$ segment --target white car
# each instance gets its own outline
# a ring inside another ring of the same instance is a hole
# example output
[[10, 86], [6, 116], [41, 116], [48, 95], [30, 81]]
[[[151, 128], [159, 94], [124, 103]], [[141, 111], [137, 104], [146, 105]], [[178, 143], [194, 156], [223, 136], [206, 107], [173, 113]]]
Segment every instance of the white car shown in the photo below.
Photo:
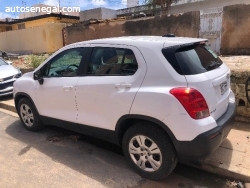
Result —
[[232, 126], [228, 123], [234, 115], [236, 107], [234, 95], [230, 87], [230, 69], [205, 45], [206, 39], [184, 38], [152, 36], [135, 36], [103, 39], [81, 42], [69, 45], [59, 50], [43, 63], [33, 72], [25, 74], [14, 83], [14, 95], [16, 107], [21, 120], [25, 128], [32, 131], [38, 131], [46, 125], [54, 125], [103, 139], [122, 146], [126, 158], [140, 175], [147, 178], [157, 180], [167, 177], [175, 167], [178, 160], [194, 160], [206, 156], [215, 150], [227, 136]]
[[21, 71], [17, 69], [12, 66], [10, 61], [5, 61], [4, 59], [0, 58], [0, 98], [1, 96], [12, 95], [13, 93], [13, 84], [16, 80], [22, 76], [22, 75]]

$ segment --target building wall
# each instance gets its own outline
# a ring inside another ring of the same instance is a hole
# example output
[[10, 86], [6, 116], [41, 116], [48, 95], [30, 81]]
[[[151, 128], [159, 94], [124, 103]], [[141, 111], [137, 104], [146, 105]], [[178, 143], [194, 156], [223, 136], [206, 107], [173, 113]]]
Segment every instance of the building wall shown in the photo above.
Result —
[[224, 7], [223, 18], [222, 40], [221, 47], [221, 53], [225, 55], [250, 55], [250, 41], [249, 43], [250, 35], [250, 5], [232, 5], [234, 6], [230, 6]]
[[169, 17], [167, 16], [151, 18], [148, 18], [130, 21], [120, 21], [103, 23], [87, 25], [83, 23], [79, 23], [73, 26], [67, 27], [65, 29], [65, 40], [67, 44], [94, 39], [102, 38], [123, 36], [144, 35], [163, 35], [169, 33], [174, 33], [178, 36], [195, 37], [199, 37], [200, 17], [200, 12], [190, 12], [181, 15], [173, 16], [173, 15]]
[[2, 32], [6, 31], [6, 27], [8, 26], [3, 25], [2, 27], [0, 24], [0, 32]]
[[0, 33], [0, 49], [4, 51], [16, 53], [33, 53], [37, 54], [42, 53], [49, 53], [54, 52], [59, 49], [63, 46], [62, 31], [63, 27], [65, 27], [65, 24], [57, 23], [46, 23], [45, 25], [37, 27], [32, 28], [13, 31], [5, 32]]
[[139, 6], [139, 0], [127, 0], [127, 8], [138, 6]]
[[101, 8], [102, 12], [102, 18], [100, 19], [105, 19], [116, 18], [116, 10], [109, 9], [105, 8]]
[[84, 21], [92, 19], [104, 19], [115, 18], [116, 16], [116, 10], [109, 9], [105, 8], [95, 8], [97, 9], [93, 9], [82, 11], [80, 13], [80, 21]]
[[241, 4], [249, 4], [250, 2], [249, 0], [218, 0], [203, 0], [205, 1], [200, 1], [189, 3], [182, 4], [180, 5], [172, 6], [170, 12], [172, 14], [185, 12], [194, 11], [198, 11], [210, 8], [221, 7], [230, 5]]

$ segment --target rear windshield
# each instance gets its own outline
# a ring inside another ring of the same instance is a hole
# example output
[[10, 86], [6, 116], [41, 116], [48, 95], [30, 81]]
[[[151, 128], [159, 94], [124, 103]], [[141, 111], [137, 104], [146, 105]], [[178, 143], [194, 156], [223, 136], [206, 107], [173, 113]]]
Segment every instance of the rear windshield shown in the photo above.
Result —
[[164, 49], [162, 51], [163, 54], [168, 61], [176, 71], [177, 72], [182, 75], [194, 75], [210, 71], [219, 67], [222, 63], [221, 59], [211, 50], [204, 44], [192, 44], [194, 45], [181, 46], [183, 47], [177, 46], [173, 47]]

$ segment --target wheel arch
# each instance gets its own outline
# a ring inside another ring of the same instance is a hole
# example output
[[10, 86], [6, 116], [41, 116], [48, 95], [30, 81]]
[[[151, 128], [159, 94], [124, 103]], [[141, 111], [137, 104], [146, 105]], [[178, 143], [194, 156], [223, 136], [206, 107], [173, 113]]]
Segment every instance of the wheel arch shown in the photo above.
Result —
[[176, 144], [175, 146], [177, 140], [172, 132], [164, 123], [159, 120], [148, 116], [140, 115], [123, 115], [118, 121], [116, 125], [115, 133], [116, 139], [118, 144], [121, 145], [122, 141], [122, 139], [126, 131], [127, 130], [136, 123], [140, 121], [144, 121], [152, 123], [156, 126], [157, 126], [164, 130], [171, 140], [175, 148]]
[[23, 98], [28, 98], [35, 108], [37, 112], [38, 112], [38, 111], [34, 102], [31, 97], [27, 94], [22, 92], [18, 92], [20, 93], [16, 93], [14, 99], [15, 107], [18, 113], [18, 105], [19, 101]]

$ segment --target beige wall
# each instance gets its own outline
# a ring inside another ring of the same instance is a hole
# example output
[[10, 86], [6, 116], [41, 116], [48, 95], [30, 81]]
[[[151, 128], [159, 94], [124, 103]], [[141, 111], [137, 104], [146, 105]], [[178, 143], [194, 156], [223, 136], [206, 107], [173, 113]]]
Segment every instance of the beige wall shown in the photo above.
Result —
[[10, 52], [21, 53], [25, 52], [36, 53], [49, 53], [53, 52], [57, 50], [63, 46], [62, 31], [63, 27], [65, 27], [65, 24], [57, 23], [46, 23], [45, 25], [37, 27], [26, 29], [19, 30], [0, 33], [0, 49], [4, 51]]

